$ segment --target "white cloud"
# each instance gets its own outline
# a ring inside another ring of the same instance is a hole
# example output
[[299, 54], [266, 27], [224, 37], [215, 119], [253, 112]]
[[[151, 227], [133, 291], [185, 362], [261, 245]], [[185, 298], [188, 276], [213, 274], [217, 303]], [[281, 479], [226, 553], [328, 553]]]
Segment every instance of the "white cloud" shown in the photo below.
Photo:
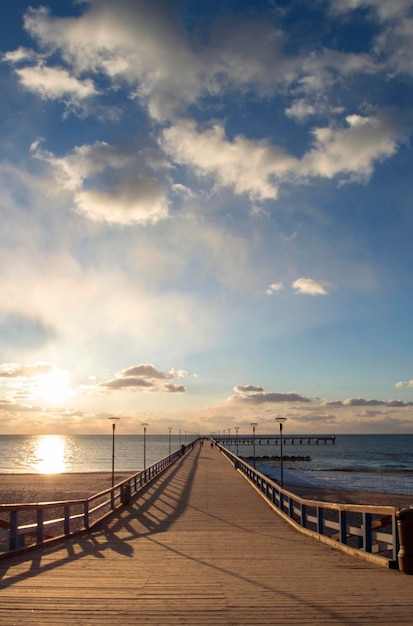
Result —
[[32, 66], [21, 68], [15, 70], [19, 78], [21, 84], [27, 89], [36, 92], [44, 99], [54, 99], [58, 98], [69, 97], [74, 101], [79, 101], [94, 96], [98, 93], [90, 79], [80, 80], [73, 76], [65, 69], [48, 67], [41, 64], [36, 66]]
[[[242, 94], [252, 92], [261, 98], [284, 92], [287, 86], [297, 99], [286, 109], [287, 115], [302, 121], [313, 114], [336, 115], [342, 108], [330, 104], [326, 96], [341, 79], [357, 74], [377, 73], [383, 69], [382, 55], [346, 53], [327, 49], [288, 55], [284, 50], [289, 41], [289, 34], [280, 30], [274, 21], [236, 14], [217, 17], [203, 37], [185, 28], [174, 14], [174, 3], [139, 0], [120, 0], [115, 4], [110, 0], [89, 0], [82, 16], [66, 18], [53, 17], [46, 7], [32, 8], [25, 13], [24, 23], [26, 30], [39, 44], [41, 56], [23, 47], [9, 53], [4, 58], [15, 63], [37, 58], [44, 60], [36, 67], [20, 68], [18, 72], [28, 88], [34, 89], [43, 97], [62, 97], [64, 93], [73, 93], [79, 99], [86, 98], [93, 85], [89, 79], [81, 80], [84, 74], [105, 75], [113, 88], [127, 87], [130, 97], [135, 97], [154, 119], [161, 121], [172, 120], [186, 111], [188, 106], [206, 97], [238, 92]], [[331, 3], [332, 9], [338, 12], [348, 11], [362, 7], [369, 7], [383, 20], [399, 18], [398, 28], [405, 30], [393, 57], [408, 55], [411, 38], [407, 37], [407, 16], [412, 0], [338, 0]], [[61, 63], [71, 71], [57, 67], [55, 71], [61, 74], [61, 84], [66, 83], [66, 92], [58, 88], [52, 68], [43, 68], [42, 64], [47, 57], [51, 62], [60, 54]]]
[[8, 62], [15, 64], [15, 63], [19, 63], [25, 61], [29, 61], [38, 60], [39, 56], [31, 49], [23, 47], [20, 47], [15, 50], [7, 52], [2, 55], [2, 60]]
[[400, 381], [395, 384], [395, 388], [413, 387], [413, 380], [409, 380], [411, 381]]
[[399, 22], [388, 25], [377, 37], [375, 41], [375, 45], [376, 53], [381, 55], [385, 60], [389, 74], [413, 75], [413, 17], [407, 17]]
[[238, 194], [246, 194], [253, 200], [276, 199], [278, 194], [278, 188], [274, 177], [280, 177], [291, 169], [296, 161], [293, 157], [287, 155], [282, 148], [270, 145], [267, 141], [250, 140], [240, 134], [231, 141], [226, 138], [223, 126], [218, 124], [204, 130], [197, 130], [195, 123], [190, 121], [181, 121], [164, 130], [163, 135], [162, 146], [175, 162], [193, 168], [196, 173], [202, 176], [214, 176], [217, 186], [233, 188], [234, 192]]
[[413, 75], [413, 0], [330, 0], [332, 13], [347, 12], [361, 8], [370, 10], [370, 17], [380, 23], [380, 28], [372, 43], [371, 58], [376, 60], [378, 71], [387, 70], [389, 74]]
[[300, 98], [295, 101], [292, 105], [285, 110], [285, 114], [290, 117], [299, 121], [303, 121], [312, 116], [320, 113], [320, 108], [315, 106], [315, 104], [308, 101], [304, 99]]
[[305, 154], [299, 163], [299, 171], [306, 176], [317, 176], [329, 178], [337, 176], [346, 176], [351, 180], [366, 180], [372, 174], [374, 163], [394, 155], [398, 146], [403, 139], [405, 132], [403, 128], [403, 113], [398, 117], [397, 113], [392, 111], [382, 111], [373, 116], [365, 117], [354, 114], [346, 117], [347, 127], [335, 129], [330, 127], [317, 128], [312, 131], [315, 140], [314, 148]]
[[[16, 69], [23, 84], [45, 98], [70, 98], [75, 106], [98, 93], [91, 79], [83, 76], [87, 74], [105, 75], [113, 89], [126, 86], [130, 97], [135, 97], [157, 121], [173, 120], [205, 96], [218, 96], [232, 92], [253, 92], [260, 98], [272, 95], [287, 85], [295, 98], [285, 110], [286, 115], [301, 122], [314, 115], [335, 116], [343, 112], [343, 107], [332, 105], [328, 97], [333, 85], [349, 76], [382, 72], [386, 61], [380, 51], [384, 49], [390, 57], [386, 62], [394, 71], [409, 72], [413, 66], [407, 59], [413, 38], [413, 29], [408, 19], [393, 25], [376, 40], [379, 62], [372, 55], [327, 50], [289, 57], [282, 51], [289, 38], [272, 23], [252, 16], [219, 17], [211, 27], [202, 43], [175, 18], [172, 5], [141, 0], [122, 0], [115, 5], [109, 0], [91, 0], [81, 16], [69, 18], [54, 17], [43, 7], [28, 10], [25, 16], [25, 28], [40, 45], [42, 54], [37, 65]], [[239, 194], [247, 193], [252, 201], [277, 198], [279, 183], [287, 178], [295, 180], [315, 176], [332, 177], [339, 176], [354, 180], [364, 180], [370, 176], [375, 162], [393, 155], [403, 134], [394, 119], [378, 115], [367, 118], [354, 115], [347, 118], [348, 128], [321, 127], [313, 130], [314, 147], [299, 161], [280, 147], [264, 141], [249, 140], [239, 135], [232, 141], [226, 140], [223, 126], [215, 125], [203, 132], [198, 132], [190, 122], [177, 122], [164, 135], [165, 147], [178, 163], [192, 167], [200, 174], [214, 177], [220, 186], [231, 187]], [[338, 12], [363, 7], [375, 8], [382, 16], [404, 16], [412, 0], [342, 0], [333, 5]], [[23, 47], [4, 56], [14, 63], [29, 60], [33, 53]], [[64, 67], [45, 67], [45, 59], [54, 60], [58, 54]], [[177, 135], [182, 132], [183, 136], [180, 143]]]
[[307, 96], [306, 98], [300, 98], [296, 100], [284, 111], [286, 116], [296, 120], [301, 123], [312, 117], [317, 117], [326, 116], [333, 117], [341, 114], [345, 111], [343, 107], [332, 107], [328, 100], [326, 97], [320, 98], [318, 92], [316, 97], [314, 98], [312, 94]]
[[162, 2], [153, 3], [146, 0], [119, 0], [115, 6], [111, 0], [90, 0], [86, 12], [77, 18], [56, 18], [44, 7], [28, 10], [24, 21], [26, 30], [40, 45], [44, 55], [60, 54], [64, 63], [71, 67], [74, 75], [79, 76], [86, 72], [106, 75], [114, 86], [127, 85], [130, 92], [140, 103], [146, 106], [151, 117], [157, 120], [173, 119], [202, 97], [237, 91], [244, 93], [253, 90], [262, 97], [271, 95], [291, 84], [303, 73], [307, 56], [287, 56], [282, 49], [288, 37], [271, 22], [251, 15], [247, 18], [236, 14], [217, 18], [201, 44], [198, 34], [185, 30], [173, 14], [173, 4]]
[[382, 111], [372, 116], [349, 115], [346, 119], [347, 126], [343, 128], [326, 127], [313, 129], [314, 145], [300, 160], [290, 155], [282, 148], [263, 140], [253, 140], [240, 135], [231, 140], [227, 139], [223, 126], [217, 123], [204, 130], [198, 129], [193, 121], [181, 121], [164, 130], [161, 145], [165, 151], [176, 163], [190, 167], [200, 176], [211, 177], [217, 187], [230, 187], [237, 194], [247, 194], [252, 201], [277, 200], [280, 183], [303, 182], [314, 177], [332, 178], [337, 177], [344, 180], [365, 181], [372, 174], [375, 163], [393, 155], [405, 134], [403, 113], [394, 111]]
[[[76, 210], [94, 221], [104, 221], [108, 223], [130, 224], [137, 223], [143, 224], [154, 223], [168, 217], [168, 203], [166, 182], [162, 176], [165, 169], [162, 159], [154, 160], [152, 149], [129, 146], [121, 149], [102, 142], [98, 142], [94, 144], [77, 147], [65, 157], [55, 157], [52, 153], [40, 150], [37, 143], [34, 144], [33, 155], [47, 163], [53, 168], [58, 186], [73, 193], [73, 199]], [[151, 167], [153, 162], [155, 169]]]
[[271, 284], [270, 284], [266, 291], [267, 296], [268, 295], [272, 295], [277, 292], [283, 289], [284, 287], [283, 283], [281, 282], [276, 282]]
[[334, 106], [327, 97], [333, 87], [340, 84], [343, 80], [365, 74], [376, 74], [383, 69], [372, 54], [358, 54], [350, 52], [344, 52], [326, 48], [320, 51], [316, 49], [301, 59], [300, 73], [295, 82], [291, 93], [297, 97], [299, 103], [303, 93], [306, 99], [301, 101], [302, 108], [306, 102], [310, 102], [317, 111], [331, 114], [339, 112], [341, 107]]
[[335, 285], [329, 281], [321, 280], [323, 281], [318, 281], [313, 279], [301, 277], [293, 282], [292, 286], [296, 291], [298, 293], [308, 295], [327, 295], [328, 293], [327, 288]]
[[77, 75], [83, 72], [103, 72], [114, 83], [126, 83], [142, 103], [146, 103], [153, 118], [162, 119], [169, 117], [185, 103], [191, 102], [198, 97], [200, 90], [200, 75], [203, 69], [187, 41], [179, 24], [173, 16], [173, 7], [163, 2], [154, 3], [137, 0], [133, 2], [121, 0], [114, 5], [111, 0], [92, 0], [87, 11], [78, 18], [53, 18], [46, 8], [30, 9], [25, 15], [25, 28], [46, 49], [60, 52], [65, 62], [69, 64]]

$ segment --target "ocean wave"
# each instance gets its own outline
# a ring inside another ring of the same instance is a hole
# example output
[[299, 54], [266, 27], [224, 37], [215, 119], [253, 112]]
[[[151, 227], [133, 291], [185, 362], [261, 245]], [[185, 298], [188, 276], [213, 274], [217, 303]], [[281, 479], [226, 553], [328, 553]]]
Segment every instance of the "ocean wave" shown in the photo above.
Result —
[[[413, 476], [411, 471], [402, 473], [398, 472], [390, 473], [378, 472], [363, 472], [333, 470], [309, 470], [301, 469], [297, 470], [291, 469], [284, 469], [284, 482], [293, 485], [302, 485], [318, 487], [324, 487], [342, 490], [351, 490], [375, 492], [404, 494], [413, 496]], [[271, 478], [279, 481], [280, 477], [280, 472], [279, 468], [271, 467], [258, 466], [257, 469]]]

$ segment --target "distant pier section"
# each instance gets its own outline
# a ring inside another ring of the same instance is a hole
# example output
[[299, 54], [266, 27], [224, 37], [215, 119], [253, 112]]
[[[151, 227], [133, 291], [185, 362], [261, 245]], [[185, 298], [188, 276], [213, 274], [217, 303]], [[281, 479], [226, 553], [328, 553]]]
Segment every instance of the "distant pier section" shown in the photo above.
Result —
[[[219, 443], [225, 446], [238, 445], [245, 445], [249, 446], [256, 445], [276, 445], [280, 444], [280, 436], [260, 437], [246, 437], [241, 435], [237, 436], [227, 435], [217, 435], [215, 438]], [[282, 441], [283, 445], [288, 444], [293, 445], [297, 444], [302, 445], [309, 445], [313, 444], [317, 445], [321, 443], [325, 445], [337, 443], [335, 435], [329, 435], [327, 436], [296, 436], [282, 437]]]

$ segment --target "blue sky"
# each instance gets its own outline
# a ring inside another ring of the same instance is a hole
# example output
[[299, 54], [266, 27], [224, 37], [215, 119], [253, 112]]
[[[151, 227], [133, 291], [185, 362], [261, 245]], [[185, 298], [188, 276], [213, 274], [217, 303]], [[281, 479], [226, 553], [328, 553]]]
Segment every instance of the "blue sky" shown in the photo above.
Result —
[[142, 420], [150, 424], [149, 432], [216, 432], [236, 428], [249, 433], [251, 420], [258, 422], [258, 432], [276, 432], [275, 416], [287, 416], [286, 433], [413, 432], [412, 157], [413, 0], [220, 1], [126, 0], [55, 1], [43, 4], [18, 0], [0, 6], [0, 162], [2, 226], [0, 232], [0, 433], [107, 432], [109, 415], [120, 416], [119, 433], [140, 433]]

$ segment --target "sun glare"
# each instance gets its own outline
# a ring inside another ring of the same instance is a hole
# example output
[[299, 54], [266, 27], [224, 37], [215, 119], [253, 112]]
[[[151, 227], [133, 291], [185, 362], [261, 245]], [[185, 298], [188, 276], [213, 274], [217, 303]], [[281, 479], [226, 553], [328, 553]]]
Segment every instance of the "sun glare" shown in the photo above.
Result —
[[37, 472], [45, 474], [60, 473], [66, 471], [65, 454], [65, 437], [57, 435], [45, 435], [39, 437], [37, 442], [35, 451], [34, 468]]
[[45, 402], [49, 404], [54, 404], [59, 403], [68, 398], [71, 394], [70, 384], [68, 372], [65, 370], [56, 368], [50, 372], [39, 377], [36, 384], [36, 396], [40, 397]]

